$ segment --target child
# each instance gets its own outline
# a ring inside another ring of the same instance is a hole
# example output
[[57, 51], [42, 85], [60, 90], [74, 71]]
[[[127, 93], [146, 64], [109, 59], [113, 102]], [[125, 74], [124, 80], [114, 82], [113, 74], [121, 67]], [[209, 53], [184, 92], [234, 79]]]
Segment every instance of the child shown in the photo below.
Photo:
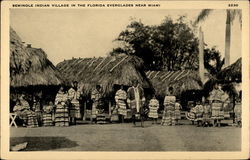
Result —
[[153, 124], [157, 124], [158, 115], [159, 103], [159, 102], [156, 98], [154, 94], [153, 97], [150, 101], [149, 104], [149, 115], [148, 117], [153, 119], [152, 125]]
[[242, 126], [241, 119], [241, 110], [242, 112], [241, 106], [241, 102], [240, 98], [237, 98], [236, 101], [234, 110], [235, 114], [235, 122], [237, 127], [241, 127]]
[[42, 115], [41, 106], [39, 101], [34, 100], [33, 109], [35, 112], [37, 119], [39, 127], [40, 126], [42, 125]]
[[210, 106], [208, 101], [206, 101], [204, 105], [203, 121], [202, 126], [205, 127], [209, 127], [210, 123], [211, 111], [211, 106]]
[[53, 104], [50, 100], [49, 105], [45, 105], [43, 108], [43, 126], [52, 126], [53, 125], [52, 120], [53, 105]]
[[175, 109], [174, 113], [175, 117], [175, 122], [177, 126], [179, 124], [178, 121], [179, 120], [181, 119], [181, 112], [180, 111], [182, 107], [181, 106], [178, 99], [177, 98], [175, 105]]
[[117, 106], [113, 106], [111, 109], [111, 114], [110, 121], [112, 121], [110, 122], [119, 121], [118, 110]]
[[200, 127], [202, 125], [203, 117], [204, 109], [202, 104], [200, 100], [196, 103], [198, 104], [195, 106], [196, 110], [196, 116], [195, 121], [197, 121], [197, 127]]
[[196, 116], [196, 108], [195, 108], [193, 103], [191, 103], [190, 105], [189, 103], [190, 108], [191, 108], [189, 112], [186, 113], [186, 118], [192, 122], [192, 125], [194, 125], [194, 123]]

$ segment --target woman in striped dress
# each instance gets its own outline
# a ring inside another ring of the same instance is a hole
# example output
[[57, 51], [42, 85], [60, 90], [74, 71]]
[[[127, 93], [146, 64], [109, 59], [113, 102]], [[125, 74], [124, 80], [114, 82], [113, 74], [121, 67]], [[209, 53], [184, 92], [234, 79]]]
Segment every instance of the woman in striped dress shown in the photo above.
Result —
[[33, 112], [30, 108], [29, 103], [25, 100], [23, 99], [23, 95], [22, 95], [19, 100], [18, 100], [16, 105], [13, 110], [17, 115], [19, 118], [23, 120], [23, 126], [30, 127], [28, 128], [38, 127], [37, 117], [36, 116], [35, 112]]
[[120, 119], [123, 124], [124, 121], [124, 116], [128, 115], [127, 114], [126, 105], [127, 95], [126, 91], [123, 90], [123, 86], [121, 86], [121, 88], [116, 92], [115, 97], [116, 104], [116, 108], [118, 108], [118, 112]]
[[73, 83], [72, 89], [71, 87], [68, 91], [68, 98], [70, 102], [69, 109], [70, 122], [73, 124], [76, 124], [76, 119], [80, 119], [81, 118], [80, 105], [80, 100], [82, 92], [80, 88], [78, 87], [78, 83], [79, 82], [75, 81]]
[[224, 93], [220, 88], [218, 84], [217, 83], [214, 85], [214, 89], [210, 92], [209, 99], [211, 105], [212, 113], [211, 119], [215, 120], [214, 121], [214, 126], [213, 124], [214, 128], [216, 126], [220, 127], [221, 120], [224, 119], [224, 113], [223, 109], [224, 111], [223, 105], [224, 101], [223, 99], [225, 94]]
[[51, 102], [50, 101], [49, 105], [47, 105], [43, 106], [43, 126], [52, 126], [53, 125], [52, 118], [53, 107], [53, 103]]
[[155, 94], [151, 100], [150, 99], [149, 106], [149, 113], [148, 117], [153, 119], [152, 125], [153, 124], [157, 124], [158, 114], [159, 105], [159, 101], [156, 99]]
[[56, 110], [55, 115], [55, 126], [69, 126], [69, 114], [68, 107], [67, 103], [68, 105], [67, 93], [64, 92], [64, 88], [62, 87], [61, 87], [58, 92], [55, 99]]
[[181, 118], [181, 113], [180, 109], [181, 111], [181, 106], [179, 102], [179, 100], [177, 100], [177, 102], [175, 104], [175, 109], [174, 114], [175, 118], [175, 122], [178, 126], [179, 123], [178, 122]]
[[169, 125], [167, 126], [175, 125], [175, 121], [174, 114], [175, 106], [176, 98], [173, 94], [173, 89], [171, 86], [169, 89], [169, 92], [167, 96], [165, 96], [164, 101], [164, 109], [161, 125]]

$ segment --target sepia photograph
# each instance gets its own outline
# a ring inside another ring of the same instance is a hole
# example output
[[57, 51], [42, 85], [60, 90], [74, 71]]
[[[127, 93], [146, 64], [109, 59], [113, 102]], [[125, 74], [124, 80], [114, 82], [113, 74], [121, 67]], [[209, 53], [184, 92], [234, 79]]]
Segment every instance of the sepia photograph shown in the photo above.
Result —
[[235, 4], [231, 8], [212, 8], [183, 8], [179, 9], [161, 8], [161, 3], [134, 3], [95, 2], [97, 3], [65, 4], [38, 3], [32, 4], [12, 4], [9, 9], [8, 32], [9, 38], [6, 44], [9, 50], [9, 54], [5, 54], [9, 59], [7, 71], [9, 75], [8, 88], [8, 114], [9, 146], [8, 151], [12, 153], [19, 152], [23, 153], [37, 151], [55, 152], [60, 151], [66, 152], [70, 151], [85, 152], [91, 151], [134, 152], [239, 152], [243, 150], [242, 139], [243, 127], [247, 122], [243, 121], [243, 108], [248, 107], [245, 111], [249, 111], [249, 104], [242, 106], [242, 100], [245, 95], [249, 97], [249, 93], [243, 95], [244, 85], [242, 88], [243, 76], [242, 68], [244, 61], [243, 44], [243, 10]]

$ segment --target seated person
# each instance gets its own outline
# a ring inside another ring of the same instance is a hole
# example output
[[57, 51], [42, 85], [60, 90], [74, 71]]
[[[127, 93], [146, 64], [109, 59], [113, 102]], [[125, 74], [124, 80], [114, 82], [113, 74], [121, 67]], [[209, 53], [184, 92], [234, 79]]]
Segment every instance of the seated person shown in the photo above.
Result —
[[33, 112], [30, 108], [29, 103], [25, 100], [23, 94], [17, 101], [17, 102], [13, 110], [17, 115], [17, 117], [21, 119], [23, 124], [23, 126], [32, 127], [38, 127], [37, 116], [36, 118], [35, 112]]

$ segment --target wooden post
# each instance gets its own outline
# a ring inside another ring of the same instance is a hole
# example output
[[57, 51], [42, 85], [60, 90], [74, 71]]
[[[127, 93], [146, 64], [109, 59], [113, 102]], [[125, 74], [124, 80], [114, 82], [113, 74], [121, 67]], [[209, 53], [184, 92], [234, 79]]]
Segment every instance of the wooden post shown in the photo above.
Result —
[[111, 101], [109, 101], [109, 116], [111, 116]]
[[85, 122], [86, 118], [86, 113], [87, 115], [86, 106], [86, 101], [84, 101], [84, 112], [83, 119]]

